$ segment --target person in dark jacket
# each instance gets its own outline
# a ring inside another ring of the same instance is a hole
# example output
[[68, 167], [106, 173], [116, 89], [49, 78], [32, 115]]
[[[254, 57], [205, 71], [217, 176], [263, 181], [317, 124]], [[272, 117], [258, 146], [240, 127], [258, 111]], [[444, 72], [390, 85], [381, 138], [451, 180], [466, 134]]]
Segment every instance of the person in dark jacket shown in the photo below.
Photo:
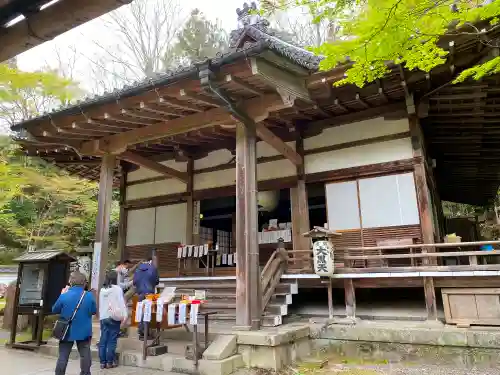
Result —
[[69, 320], [73, 314], [84, 292], [85, 294], [65, 337], [59, 343], [59, 354], [56, 366], [55, 375], [65, 375], [69, 357], [75, 341], [77, 346], [80, 357], [81, 375], [91, 375], [91, 349], [90, 349], [92, 334], [92, 316], [96, 314], [97, 309], [95, 297], [92, 293], [86, 291], [85, 288], [87, 281], [85, 275], [77, 271], [72, 273], [69, 281], [70, 287], [63, 293], [60, 296], [53, 306], [52, 311], [55, 314], [59, 314], [62, 319]]
[[[148, 259], [146, 262], [142, 262], [138, 267], [134, 274], [133, 280], [133, 284], [136, 290], [137, 296], [139, 301], [143, 301], [146, 297], [146, 295], [155, 293], [155, 289], [159, 282], [159, 277], [158, 272], [156, 268], [152, 263], [152, 259]], [[142, 322], [140, 322], [138, 331], [140, 340], [144, 340], [144, 327]]]

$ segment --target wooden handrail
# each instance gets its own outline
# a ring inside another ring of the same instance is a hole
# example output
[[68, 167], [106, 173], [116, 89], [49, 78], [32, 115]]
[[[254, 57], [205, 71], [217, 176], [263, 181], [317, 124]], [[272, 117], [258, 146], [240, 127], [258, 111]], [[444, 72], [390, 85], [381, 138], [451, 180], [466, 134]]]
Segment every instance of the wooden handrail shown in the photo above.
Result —
[[261, 273], [261, 279], [262, 279], [268, 270], [271, 265], [277, 254], [277, 251], [274, 251], [269, 259], [266, 264], [264, 268]]
[[446, 243], [419, 244], [401, 245], [382, 246], [366, 247], [353, 247], [335, 248], [335, 250], [346, 251], [383, 250], [411, 249], [426, 248], [438, 248], [461, 247], [466, 247], [488, 245], [500, 245], [500, 240], [494, 241], [486, 241], [468, 242]]
[[288, 254], [284, 247], [282, 242], [280, 242], [276, 251], [274, 251], [261, 273], [262, 307], [261, 305], [262, 311], [264, 311], [272, 296], [280, 280], [286, 269], [288, 261]]
[[446, 257], [479, 256], [495, 256], [500, 255], [500, 250], [494, 250], [490, 251], [474, 251], [450, 252], [428, 253], [406, 254], [393, 254], [371, 255], [345, 255], [344, 258], [346, 260], [367, 260], [390, 259], [400, 259], [423, 258], [442, 258]]

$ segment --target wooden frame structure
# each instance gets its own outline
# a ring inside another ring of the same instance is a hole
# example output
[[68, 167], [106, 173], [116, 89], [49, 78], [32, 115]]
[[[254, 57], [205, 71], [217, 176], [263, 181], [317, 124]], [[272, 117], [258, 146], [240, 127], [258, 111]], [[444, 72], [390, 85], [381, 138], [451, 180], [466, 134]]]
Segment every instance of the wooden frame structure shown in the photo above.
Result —
[[[236, 275], [237, 325], [247, 329], [259, 328], [262, 303], [259, 264], [265, 264], [257, 239], [257, 190], [290, 189], [293, 247], [286, 260], [289, 272], [310, 273], [309, 243], [299, 235], [309, 229], [308, 185], [404, 173], [413, 174], [419, 225], [377, 228], [346, 232], [336, 243], [337, 247], [357, 249], [364, 258], [346, 257], [345, 261], [372, 260], [379, 240], [413, 237], [416, 243], [433, 244], [443, 236], [441, 199], [481, 205], [495, 197], [500, 180], [500, 166], [490, 162], [499, 153], [495, 148], [500, 141], [494, 134], [500, 122], [500, 114], [493, 109], [498, 89], [498, 76], [476, 83], [450, 85], [456, 74], [493, 52], [471, 37], [461, 35], [454, 38], [454, 48], [447, 63], [427, 74], [407, 71], [399, 66], [391, 66], [387, 77], [362, 88], [351, 86], [333, 87], [332, 83], [344, 77], [345, 66], [325, 72], [317, 72], [320, 58], [275, 38], [264, 19], [252, 24], [243, 20], [241, 28], [231, 34], [231, 50], [226, 54], [157, 78], [22, 123], [12, 128], [25, 134], [18, 140], [28, 156], [38, 156], [74, 174], [100, 182], [97, 235], [102, 266], [107, 252], [107, 233], [112, 185], [121, 187], [120, 250], [130, 258], [153, 246], [159, 250], [160, 263], [175, 257], [179, 243], [196, 243], [200, 234], [194, 233], [193, 214], [194, 201], [216, 197], [236, 195], [236, 268], [222, 275]], [[164, 219], [159, 208], [180, 206], [185, 214], [182, 240], [158, 242], [156, 218]], [[130, 244], [128, 238], [138, 225], [149, 226], [145, 221], [131, 218], [140, 211], [154, 218], [152, 233], [136, 244]], [[429, 318], [436, 316], [434, 276], [423, 276]], [[349, 315], [355, 312], [355, 289], [362, 285], [353, 278], [345, 278], [344, 286]], [[406, 258], [421, 258], [427, 267], [433, 267], [435, 247], [424, 246], [421, 254]], [[210, 162], [215, 155], [230, 156], [229, 161]], [[465, 141], [456, 137], [457, 131], [465, 135]], [[369, 266], [359, 272], [369, 273]], [[145, 193], [154, 188], [155, 194]]]

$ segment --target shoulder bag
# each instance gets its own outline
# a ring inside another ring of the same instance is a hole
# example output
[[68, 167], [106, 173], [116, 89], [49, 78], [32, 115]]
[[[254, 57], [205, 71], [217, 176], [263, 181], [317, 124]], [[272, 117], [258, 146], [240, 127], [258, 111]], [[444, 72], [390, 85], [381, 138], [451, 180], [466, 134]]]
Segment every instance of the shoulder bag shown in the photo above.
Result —
[[52, 337], [53, 337], [61, 341], [65, 338], [68, 332], [70, 325], [74, 318], [77, 312], [80, 307], [83, 300], [86, 294], [86, 291], [84, 291], [81, 296], [79, 301], [72, 314], [72, 315], [69, 320], [67, 320], [61, 317], [55, 322], [52, 332]]

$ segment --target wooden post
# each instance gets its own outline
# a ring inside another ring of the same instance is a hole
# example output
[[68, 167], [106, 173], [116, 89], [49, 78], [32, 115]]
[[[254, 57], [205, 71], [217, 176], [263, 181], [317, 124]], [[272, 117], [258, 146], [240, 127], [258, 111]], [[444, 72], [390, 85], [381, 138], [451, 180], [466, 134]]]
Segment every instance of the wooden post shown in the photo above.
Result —
[[[307, 191], [305, 181], [304, 163], [297, 166], [297, 175], [298, 179], [296, 187], [290, 189], [290, 194], [292, 221], [292, 230], [293, 250], [310, 250], [310, 240], [302, 235], [310, 230], [309, 212]], [[298, 131], [296, 141], [296, 151], [303, 159], [304, 157], [303, 139], [300, 131]], [[301, 264], [301, 268], [311, 268], [312, 266], [308, 254], [303, 254], [296, 257], [303, 257], [307, 259], [299, 263], [295, 262], [294, 265]]]
[[345, 296], [346, 312], [346, 317], [349, 318], [355, 319], [356, 315], [356, 303], [355, 290], [352, 279], [344, 279]]
[[[416, 158], [416, 162], [414, 168], [414, 174], [421, 229], [422, 233], [422, 243], [434, 243], [434, 232], [431, 203], [429, 200], [429, 192], [426, 176], [426, 163], [423, 137], [418, 118], [416, 114], [410, 114], [409, 121], [411, 138], [414, 158]], [[428, 320], [437, 320], [437, 311], [435, 289], [432, 277], [423, 277], [427, 316]], [[427, 258], [423, 258], [423, 264], [435, 264], [436, 260], [430, 260]], [[421, 252], [434, 252], [435, 248], [426, 248]]]
[[434, 243], [434, 233], [431, 202], [429, 200], [429, 191], [426, 177], [425, 160], [424, 143], [419, 121], [416, 115], [410, 115], [409, 119], [411, 138], [414, 158], [417, 160], [414, 167], [414, 173], [417, 197], [422, 235], [423, 243]]
[[120, 186], [120, 193], [119, 202], [120, 206], [119, 217], [119, 221], [118, 234], [117, 245], [120, 256], [120, 260], [123, 261], [127, 258], [125, 253], [126, 247], [127, 223], [127, 218], [128, 214], [125, 207], [126, 199], [126, 195], [127, 173], [123, 165], [121, 169]]
[[11, 345], [15, 344], [15, 340], [17, 332], [17, 328], [19, 309], [20, 288], [22, 276], [22, 272], [24, 267], [24, 263], [20, 263], [18, 269], [16, 284], [15, 292], [13, 301], [7, 301], [7, 303], [12, 303], [12, 314], [11, 325], [10, 340], [9, 344]]
[[188, 180], [186, 190], [188, 194], [187, 197], [187, 211], [186, 234], [186, 244], [192, 245], [194, 240], [193, 231], [194, 208], [193, 207], [193, 187], [194, 165], [194, 161], [192, 157], [189, 157], [187, 164], [187, 170]]
[[237, 220], [236, 225], [236, 257], [237, 261], [236, 270], [236, 325], [242, 329], [259, 329], [261, 317], [261, 283], [260, 279], [257, 213], [257, 187], [256, 164], [256, 132], [255, 123], [238, 124], [236, 134], [236, 198], [237, 202], [236, 211]]
[[102, 157], [101, 171], [99, 185], [98, 206], [93, 262], [91, 284], [92, 289], [98, 292], [104, 280], [108, 252], [109, 240], [109, 235], [110, 215], [112, 199], [113, 180], [113, 176], [116, 163], [116, 156], [108, 154]]
[[329, 319], [333, 319], [334, 317], [333, 297], [333, 291], [332, 280], [331, 277], [328, 281], [327, 289], [328, 295], [328, 303]]
[[427, 313], [427, 320], [438, 320], [436, 300], [435, 289], [434, 282], [432, 277], [424, 277], [423, 279], [425, 296]]

